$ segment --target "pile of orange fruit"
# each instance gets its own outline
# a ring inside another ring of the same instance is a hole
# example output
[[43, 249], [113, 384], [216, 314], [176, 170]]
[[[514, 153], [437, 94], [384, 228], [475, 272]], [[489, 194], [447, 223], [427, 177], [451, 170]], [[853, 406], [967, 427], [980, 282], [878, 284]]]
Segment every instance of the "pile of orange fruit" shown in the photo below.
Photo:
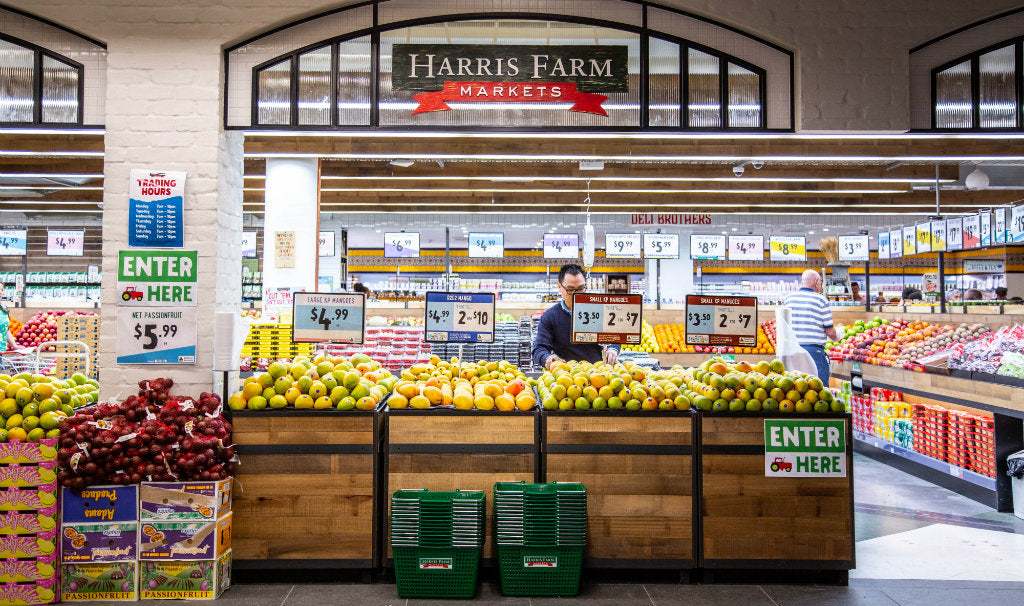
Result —
[[[697, 353], [695, 346], [686, 344], [685, 340], [686, 330], [685, 324], [659, 324], [654, 327], [654, 333], [660, 351], [664, 353]], [[735, 347], [735, 353], [754, 354], [775, 354], [775, 348], [762, 326], [758, 326], [757, 347]]]

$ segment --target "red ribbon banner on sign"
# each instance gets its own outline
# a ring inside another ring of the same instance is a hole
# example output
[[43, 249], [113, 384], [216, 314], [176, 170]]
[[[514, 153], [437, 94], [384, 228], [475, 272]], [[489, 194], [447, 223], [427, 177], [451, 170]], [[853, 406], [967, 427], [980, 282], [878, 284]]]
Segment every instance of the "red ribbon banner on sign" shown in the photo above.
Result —
[[452, 110], [445, 102], [566, 102], [575, 104], [568, 110], [607, 116], [606, 110], [600, 105], [609, 98], [605, 95], [578, 91], [576, 83], [466, 82], [445, 82], [444, 88], [440, 91], [422, 93], [412, 96], [420, 105], [411, 113], [416, 114], [437, 111]]

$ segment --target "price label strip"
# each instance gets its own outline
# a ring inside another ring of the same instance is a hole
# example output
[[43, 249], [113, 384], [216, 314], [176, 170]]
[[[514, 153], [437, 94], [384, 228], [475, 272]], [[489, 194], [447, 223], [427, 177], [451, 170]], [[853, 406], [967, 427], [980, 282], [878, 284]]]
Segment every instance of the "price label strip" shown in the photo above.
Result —
[[770, 239], [770, 260], [775, 261], [806, 261], [806, 239], [802, 236], [772, 236]]
[[686, 344], [694, 345], [753, 347], [757, 341], [757, 297], [735, 297], [688, 295], [686, 301]]
[[457, 342], [462, 343], [494, 343], [495, 294], [491, 293], [465, 293], [427, 292], [425, 299], [425, 313], [424, 322], [426, 342], [435, 343]]
[[293, 343], [325, 343], [362, 344], [364, 339], [365, 295], [361, 293], [345, 294], [296, 292], [293, 296]]
[[639, 344], [641, 340], [642, 318], [642, 295], [578, 294], [573, 295], [572, 325], [572, 342], [577, 343], [606, 344]]
[[158, 307], [140, 308], [120, 307], [117, 312], [118, 326], [116, 353], [118, 364], [195, 364], [197, 343], [197, 307]]

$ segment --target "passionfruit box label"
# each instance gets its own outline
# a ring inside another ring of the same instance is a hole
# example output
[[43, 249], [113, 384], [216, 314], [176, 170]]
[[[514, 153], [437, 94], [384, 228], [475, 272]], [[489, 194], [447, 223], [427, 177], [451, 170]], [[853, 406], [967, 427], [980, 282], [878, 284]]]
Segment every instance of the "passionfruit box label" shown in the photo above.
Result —
[[64, 563], [83, 562], [108, 562], [131, 561], [137, 560], [138, 522], [94, 525], [63, 525], [61, 531], [61, 558]]
[[141, 483], [140, 515], [142, 520], [156, 521], [189, 520], [216, 520], [231, 510], [231, 479], [206, 482], [189, 482]]
[[139, 560], [212, 560], [224, 554], [231, 546], [232, 516], [229, 514], [220, 520], [190, 522], [172, 521], [141, 522], [139, 537]]
[[76, 493], [66, 488], [62, 492], [62, 521], [66, 524], [93, 523], [133, 522], [138, 520], [138, 485], [126, 486], [93, 486]]

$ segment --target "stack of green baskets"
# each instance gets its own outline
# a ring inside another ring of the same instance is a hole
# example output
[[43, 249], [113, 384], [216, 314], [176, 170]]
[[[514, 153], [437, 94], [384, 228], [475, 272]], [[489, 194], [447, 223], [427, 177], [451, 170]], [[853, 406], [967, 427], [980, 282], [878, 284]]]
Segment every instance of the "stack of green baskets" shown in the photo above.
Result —
[[393, 494], [391, 502], [391, 539], [398, 595], [402, 598], [473, 598], [476, 592], [480, 558], [485, 536], [485, 494], [481, 491], [433, 492], [425, 490], [399, 490]]
[[578, 594], [584, 549], [586, 544], [586, 488], [582, 484], [572, 483], [532, 484], [507, 482], [494, 484], [495, 535], [499, 561], [502, 594], [512, 596], [573, 596]]

